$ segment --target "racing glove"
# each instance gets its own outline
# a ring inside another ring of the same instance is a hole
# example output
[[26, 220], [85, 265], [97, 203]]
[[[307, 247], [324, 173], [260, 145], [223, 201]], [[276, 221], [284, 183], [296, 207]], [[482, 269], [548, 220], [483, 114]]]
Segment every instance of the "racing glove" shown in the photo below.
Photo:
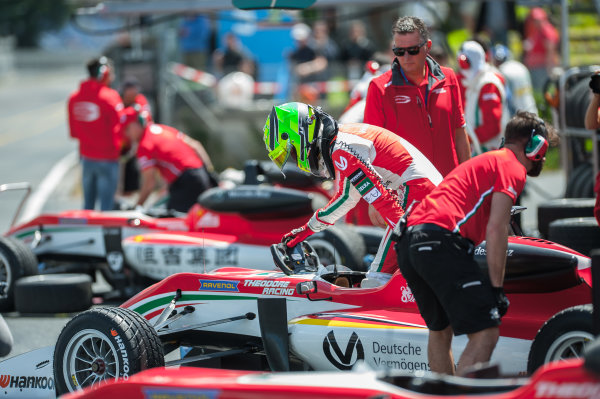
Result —
[[298, 228], [294, 229], [290, 232], [284, 235], [282, 239], [282, 243], [286, 244], [287, 247], [292, 248], [313, 234], [315, 232], [309, 228], [308, 223]]
[[500, 317], [503, 317], [507, 312], [510, 303], [504, 292], [503, 287], [492, 287], [492, 288], [496, 302], [496, 306], [497, 306]]

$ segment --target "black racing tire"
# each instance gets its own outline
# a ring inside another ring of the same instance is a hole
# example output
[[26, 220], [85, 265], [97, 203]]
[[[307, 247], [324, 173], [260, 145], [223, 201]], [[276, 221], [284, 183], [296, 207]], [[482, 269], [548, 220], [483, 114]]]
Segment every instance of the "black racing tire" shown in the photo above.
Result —
[[31, 250], [27, 246], [13, 238], [5, 237], [0, 237], [0, 285], [3, 285], [4, 290], [0, 290], [0, 311], [10, 311], [14, 309], [14, 298], [15, 282], [22, 277], [33, 275], [37, 273], [37, 260]]
[[589, 75], [584, 75], [580, 76], [573, 76], [570, 80], [570, 86], [567, 86], [567, 90], [565, 94], [565, 118], [566, 126], [574, 128], [584, 128], [585, 113], [591, 100], [591, 94], [589, 86]]
[[366, 249], [366, 253], [370, 255], [375, 255], [377, 252], [380, 244], [385, 232], [385, 229], [380, 227], [360, 225], [361, 226], [354, 226], [354, 229], [360, 234], [363, 239], [365, 243]]
[[549, 227], [548, 240], [564, 245], [577, 251], [585, 255], [589, 256], [592, 249], [597, 248], [600, 241], [600, 227], [597, 221], [594, 217], [581, 217], [577, 218], [569, 218], [556, 220], [550, 223]]
[[321, 263], [325, 266], [335, 264], [342, 265], [356, 271], [364, 271], [365, 268], [363, 260], [365, 255], [365, 243], [361, 236], [349, 226], [336, 225], [312, 235], [307, 240], [315, 250], [319, 256]]
[[29, 276], [20, 279], [16, 282], [14, 291], [15, 307], [18, 312], [23, 313], [43, 314], [44, 313], [68, 313], [77, 312], [89, 309], [92, 304], [92, 280], [90, 276], [86, 274], [79, 274], [75, 273], [69, 274], [52, 274]]
[[102, 307], [90, 310], [75, 316], [63, 329], [58, 338], [54, 353], [54, 374], [56, 391], [58, 396], [107, 380], [115, 378], [126, 380], [135, 373], [151, 368], [164, 366], [163, 346], [154, 328], [139, 314], [127, 308], [109, 307]]
[[572, 171], [568, 179], [565, 194], [565, 198], [594, 198], [593, 187], [594, 182], [593, 175], [593, 165], [589, 162], [584, 162], [575, 167]]
[[586, 345], [594, 340], [593, 325], [593, 308], [592, 304], [573, 306], [559, 312], [546, 321], [535, 336], [529, 353], [527, 371], [531, 374], [544, 364], [553, 361], [582, 356], [585, 345]]
[[538, 230], [543, 238], [548, 238], [549, 227], [550, 223], [556, 220], [561, 219], [577, 217], [589, 217], [593, 216], [593, 212], [595, 201], [593, 198], [560, 198], [539, 204], [537, 210]]

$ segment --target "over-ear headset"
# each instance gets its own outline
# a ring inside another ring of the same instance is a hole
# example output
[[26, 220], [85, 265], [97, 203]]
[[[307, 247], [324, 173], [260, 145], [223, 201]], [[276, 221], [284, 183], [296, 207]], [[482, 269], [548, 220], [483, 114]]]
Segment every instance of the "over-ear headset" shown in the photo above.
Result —
[[465, 69], [470, 69], [471, 65], [469, 58], [463, 53], [461, 53], [460, 55], [459, 53], [458, 59], [459, 67], [462, 69], [467, 70]]
[[109, 70], [109, 66], [107, 57], [103, 56], [98, 59], [99, 66], [98, 64], [98, 66], [95, 78], [100, 81], [104, 80], [105, 76], [108, 74]]
[[[546, 152], [549, 145], [548, 142], [544, 136], [547, 136], [547, 133], [545, 123], [541, 118], [536, 118], [538, 126], [532, 130], [530, 138], [526, 145], [525, 150], [525, 154], [527, 158], [533, 161], [537, 161], [541, 160], [544, 156]], [[536, 133], [537, 130], [540, 134]]]

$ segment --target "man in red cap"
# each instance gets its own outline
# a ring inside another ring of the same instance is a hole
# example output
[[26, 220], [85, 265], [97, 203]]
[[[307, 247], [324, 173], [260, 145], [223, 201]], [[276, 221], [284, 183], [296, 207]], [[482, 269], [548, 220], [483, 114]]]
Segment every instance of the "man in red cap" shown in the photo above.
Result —
[[138, 198], [137, 205], [142, 206], [156, 186], [156, 176], [158, 172], [169, 186], [169, 198], [167, 204], [168, 209], [186, 213], [196, 201], [198, 196], [207, 189], [215, 186], [208, 170], [212, 170], [212, 163], [202, 144], [174, 128], [165, 125], [149, 123], [146, 113], [139, 107], [128, 107], [125, 111], [125, 119], [123, 125], [125, 135], [137, 149], [136, 153], [139, 163], [142, 183]]

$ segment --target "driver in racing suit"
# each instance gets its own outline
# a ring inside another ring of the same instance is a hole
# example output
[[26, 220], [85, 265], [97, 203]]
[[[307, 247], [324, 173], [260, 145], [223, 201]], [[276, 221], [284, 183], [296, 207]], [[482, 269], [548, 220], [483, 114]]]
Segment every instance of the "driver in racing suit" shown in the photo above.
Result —
[[392, 230], [404, 213], [404, 209], [414, 201], [419, 201], [441, 182], [442, 176], [425, 156], [409, 143], [392, 132], [380, 127], [361, 123], [341, 124], [320, 109], [304, 103], [292, 102], [273, 107], [264, 127], [264, 141], [270, 158], [281, 170], [290, 156], [301, 170], [324, 178], [333, 179], [338, 174], [338, 189], [327, 205], [316, 211], [306, 224], [287, 233], [282, 240], [290, 249], [313, 234], [331, 226], [357, 204], [362, 198], [376, 209], [387, 225], [383, 238], [362, 287], [384, 284], [398, 268], [395, 256], [390, 249]]

